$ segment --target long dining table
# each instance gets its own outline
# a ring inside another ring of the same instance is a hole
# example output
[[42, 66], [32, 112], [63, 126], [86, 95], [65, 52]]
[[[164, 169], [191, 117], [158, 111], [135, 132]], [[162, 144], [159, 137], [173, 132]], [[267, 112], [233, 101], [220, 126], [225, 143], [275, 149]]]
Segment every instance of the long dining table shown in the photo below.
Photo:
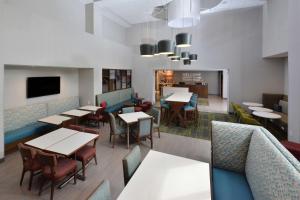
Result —
[[150, 150], [126, 186], [117, 199], [118, 200], [172, 200], [178, 199], [186, 200], [184, 199], [193, 200], [211, 200], [211, 180], [209, 163], [194, 160], [168, 154]]
[[170, 104], [172, 113], [170, 118], [169, 119], [168, 124], [176, 118], [180, 119], [179, 120], [179, 124], [184, 127], [186, 127], [186, 122], [183, 116], [181, 115], [182, 107], [189, 103], [192, 96], [192, 93], [188, 92], [178, 92], [173, 94], [164, 100]]

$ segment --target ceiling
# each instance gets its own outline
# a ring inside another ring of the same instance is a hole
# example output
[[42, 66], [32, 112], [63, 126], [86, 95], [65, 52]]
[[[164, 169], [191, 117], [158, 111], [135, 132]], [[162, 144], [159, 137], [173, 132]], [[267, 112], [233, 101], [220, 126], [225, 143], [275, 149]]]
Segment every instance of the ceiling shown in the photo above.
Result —
[[[95, 2], [95, 7], [99, 9], [104, 10], [117, 18], [122, 21], [123, 21], [121, 25], [127, 24], [127, 26], [140, 23], [158, 20], [150, 15], [153, 11], [154, 7], [166, 4], [173, 0], [80, 0], [81, 2], [86, 3], [90, 3]], [[202, 14], [209, 14], [229, 10], [238, 9], [257, 6], [261, 6], [266, 0], [218, 0], [219, 4], [211, 9], [203, 9]], [[208, 2], [213, 0], [200, 0]]]

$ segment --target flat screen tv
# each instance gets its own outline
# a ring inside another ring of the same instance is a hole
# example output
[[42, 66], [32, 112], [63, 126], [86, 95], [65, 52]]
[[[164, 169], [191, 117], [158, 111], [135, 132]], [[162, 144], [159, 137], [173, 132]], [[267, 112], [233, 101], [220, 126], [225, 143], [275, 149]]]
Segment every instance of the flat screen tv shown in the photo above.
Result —
[[60, 93], [60, 77], [31, 77], [27, 78], [27, 98], [31, 98], [44, 96], [58, 94]]

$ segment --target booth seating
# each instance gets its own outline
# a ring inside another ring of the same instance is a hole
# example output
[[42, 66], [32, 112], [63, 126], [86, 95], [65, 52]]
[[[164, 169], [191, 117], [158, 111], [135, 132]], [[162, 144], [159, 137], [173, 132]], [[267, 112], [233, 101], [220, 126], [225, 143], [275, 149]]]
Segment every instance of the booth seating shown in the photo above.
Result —
[[101, 105], [99, 104], [103, 101], [105, 101], [107, 102], [107, 106], [105, 110], [106, 113], [113, 113], [117, 112], [124, 107], [124, 104], [128, 102], [130, 102], [134, 103], [135, 101], [133, 94], [133, 90], [130, 88], [128, 89], [124, 89], [106, 93], [96, 95], [96, 105]]
[[65, 111], [80, 107], [79, 106], [79, 97], [71, 97], [69, 98], [65, 98], [49, 102], [44, 103], [34, 104], [24, 106], [10, 109], [6, 109], [4, 112], [4, 134], [5, 148], [6, 152], [12, 150], [16, 148], [19, 142], [23, 142], [40, 135], [51, 131], [58, 127], [37, 121], [47, 116], [55, 114], [59, 114]]
[[212, 121], [212, 165], [213, 195], [215, 200], [224, 200], [241, 199], [245, 200], [252, 199], [267, 199], [271, 200], [284, 199], [300, 199], [300, 163], [291, 153], [287, 151], [277, 139], [268, 131], [264, 128], [258, 126]]

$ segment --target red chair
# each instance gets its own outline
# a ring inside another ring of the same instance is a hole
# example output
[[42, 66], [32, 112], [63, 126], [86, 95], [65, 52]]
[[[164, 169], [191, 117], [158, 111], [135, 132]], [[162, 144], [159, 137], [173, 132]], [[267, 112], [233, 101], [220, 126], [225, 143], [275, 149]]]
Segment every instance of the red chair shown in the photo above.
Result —
[[105, 109], [106, 109], [107, 105], [107, 102], [106, 101], [102, 101], [100, 104], [101, 107]]
[[[82, 164], [82, 171], [83, 179], [85, 179], [85, 168], [88, 163], [93, 159], [94, 159], [97, 166], [96, 148], [96, 144], [98, 137], [96, 140], [95, 138], [93, 145], [86, 145], [78, 150], [76, 153], [76, 160], [80, 161]], [[83, 132], [99, 135], [99, 131], [94, 129], [88, 128], [84, 128]]]
[[34, 176], [40, 173], [41, 171], [41, 166], [37, 159], [36, 158], [36, 151], [32, 148], [26, 146], [21, 143], [18, 144], [19, 151], [20, 151], [23, 163], [23, 168], [20, 183], [20, 187], [22, 184], [24, 176], [27, 171], [30, 171], [30, 177], [28, 190], [31, 190], [33, 176]]
[[105, 121], [103, 113], [105, 109], [103, 106], [102, 108], [98, 109], [95, 114], [92, 114], [88, 115], [87, 119], [89, 120], [87, 121], [93, 121], [97, 123], [99, 128], [100, 126], [100, 122], [104, 123], [103, 124], [103, 126]]
[[61, 181], [70, 175], [74, 176], [74, 184], [76, 184], [77, 165], [75, 160], [73, 160], [65, 158], [58, 158], [58, 160], [54, 154], [45, 153], [41, 151], [38, 151], [37, 155], [37, 159], [38, 159], [42, 166], [43, 181], [42, 182], [40, 186], [39, 193], [39, 195], [41, 195], [43, 187], [47, 179], [51, 181], [51, 194], [50, 199], [52, 200], [54, 195], [54, 187], [57, 182]]

